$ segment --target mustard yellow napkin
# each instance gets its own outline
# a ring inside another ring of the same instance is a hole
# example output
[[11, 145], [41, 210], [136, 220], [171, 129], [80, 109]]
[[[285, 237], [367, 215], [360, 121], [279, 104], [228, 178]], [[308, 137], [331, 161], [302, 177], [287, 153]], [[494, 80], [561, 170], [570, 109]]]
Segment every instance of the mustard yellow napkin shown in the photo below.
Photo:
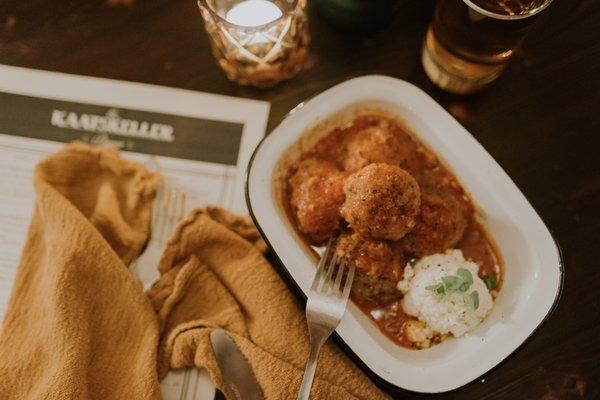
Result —
[[[194, 211], [182, 222], [167, 245], [159, 266], [161, 277], [146, 295], [126, 266], [139, 255], [148, 237], [151, 203], [160, 180], [140, 165], [122, 160], [115, 150], [92, 148], [82, 144], [73, 144], [41, 163], [35, 171], [36, 206], [0, 337], [0, 399], [161, 399], [159, 381], [170, 369], [195, 366], [207, 368], [215, 384], [229, 398], [234, 398], [225, 388], [208, 339], [211, 329], [219, 327], [227, 330], [249, 361], [267, 399], [293, 399], [298, 389], [308, 351], [307, 329], [303, 311], [277, 274], [263, 257], [264, 243], [248, 219], [234, 216], [216, 207]], [[322, 353], [312, 394], [313, 399], [380, 399], [385, 397], [334, 345], [328, 344]]]

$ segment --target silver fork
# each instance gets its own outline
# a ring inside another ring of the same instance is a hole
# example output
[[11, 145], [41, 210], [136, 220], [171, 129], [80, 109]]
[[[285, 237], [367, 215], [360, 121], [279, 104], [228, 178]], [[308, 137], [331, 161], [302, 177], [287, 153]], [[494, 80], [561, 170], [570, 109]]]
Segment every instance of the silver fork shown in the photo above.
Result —
[[[185, 214], [186, 210], [186, 192], [181, 189], [167, 185], [162, 187], [158, 190], [153, 209], [151, 233], [151, 237], [148, 246], [148, 258], [145, 263], [152, 269], [145, 271], [142, 281], [146, 289], [151, 285], [160, 277], [156, 267], [166, 244], [173, 232], [177, 224], [181, 221]], [[179, 386], [186, 389], [193, 373], [197, 373], [197, 370], [187, 368], [182, 371], [170, 371], [167, 376], [174, 382], [178, 382]], [[184, 396], [183, 391], [179, 396]]]
[[355, 266], [353, 262], [347, 262], [346, 258], [334, 254], [329, 258], [332, 246], [333, 240], [330, 240], [318, 266], [316, 274], [309, 292], [306, 308], [306, 315], [310, 338], [310, 351], [303, 378], [298, 395], [297, 400], [308, 400], [315, 373], [318, 356], [322, 346], [338, 325], [342, 318], [346, 309], [350, 291], [354, 276]]
[[182, 190], [178, 188], [169, 186], [164, 186], [159, 189], [157, 194], [156, 205], [153, 209], [152, 224], [152, 239], [155, 239], [155, 243], [159, 245], [164, 245], [173, 231], [178, 222], [183, 218], [185, 211], [186, 193]]
[[156, 267], [162, 251], [169, 237], [180, 220], [184, 217], [186, 205], [186, 193], [182, 190], [178, 188], [166, 185], [158, 189], [153, 208], [151, 227], [151, 235], [150, 240], [144, 252], [131, 266], [132, 272], [142, 282], [145, 289], [159, 277]]

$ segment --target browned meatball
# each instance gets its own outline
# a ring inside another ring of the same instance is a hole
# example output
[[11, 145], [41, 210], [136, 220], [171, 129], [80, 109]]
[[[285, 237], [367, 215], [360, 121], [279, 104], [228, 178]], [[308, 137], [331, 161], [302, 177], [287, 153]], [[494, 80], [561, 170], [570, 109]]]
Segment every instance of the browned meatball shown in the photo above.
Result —
[[339, 211], [344, 201], [343, 184], [344, 174], [337, 169], [334, 164], [327, 161], [309, 159], [301, 162], [296, 171], [288, 180], [289, 186], [291, 191], [290, 204], [296, 216], [299, 230], [307, 235], [312, 244], [319, 245], [328, 241], [338, 230], [342, 221]]
[[356, 264], [356, 271], [352, 289], [353, 296], [360, 301], [378, 304], [382, 304], [398, 298], [401, 294], [397, 288], [404, 262], [403, 251], [393, 244], [383, 241], [366, 238], [355, 233], [340, 236], [336, 244], [336, 253], [345, 257]]
[[346, 198], [341, 210], [341, 214], [348, 223], [352, 229], [362, 234], [381, 239], [398, 240], [408, 233], [415, 225], [420, 205], [420, 189], [414, 178], [400, 167], [380, 163], [371, 164], [348, 177], [344, 185], [344, 190]]
[[421, 211], [418, 218], [417, 223], [413, 230], [403, 238], [402, 243], [406, 250], [420, 257], [431, 254], [440, 253], [456, 245], [462, 237], [467, 225], [466, 211], [460, 201], [456, 196], [436, 190], [426, 189], [421, 192]]
[[336, 165], [332, 162], [316, 158], [309, 158], [300, 161], [297, 165], [294, 172], [289, 178], [289, 183], [292, 188], [301, 184], [313, 176], [326, 177], [338, 174], [341, 172]]
[[377, 125], [371, 125], [357, 131], [350, 132], [345, 139], [342, 149], [342, 154], [341, 165], [346, 171], [353, 172], [357, 171], [372, 163], [385, 163], [399, 166], [407, 156], [407, 149], [402, 146], [398, 138], [391, 129], [389, 122], [385, 119], [380, 121]]
[[341, 159], [342, 149], [341, 143], [346, 139], [344, 139], [347, 135], [347, 129], [335, 128], [325, 136], [322, 138], [306, 153], [314, 157], [337, 161]]

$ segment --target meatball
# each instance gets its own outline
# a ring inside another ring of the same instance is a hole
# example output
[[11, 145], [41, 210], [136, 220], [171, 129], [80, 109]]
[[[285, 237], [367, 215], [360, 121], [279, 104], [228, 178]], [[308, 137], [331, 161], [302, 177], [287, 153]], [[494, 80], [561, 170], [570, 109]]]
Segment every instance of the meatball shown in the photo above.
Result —
[[342, 149], [342, 154], [341, 165], [346, 171], [355, 172], [372, 163], [386, 163], [399, 166], [408, 155], [408, 149], [404, 146], [402, 146], [398, 138], [391, 129], [388, 120], [382, 120], [376, 125], [368, 126], [360, 130], [352, 132], [346, 137]]
[[343, 235], [337, 240], [335, 250], [338, 255], [345, 257], [356, 265], [355, 276], [352, 288], [352, 294], [359, 301], [377, 304], [384, 304], [400, 297], [401, 293], [397, 288], [398, 281], [400, 280], [402, 268], [405, 263], [401, 247], [393, 243], [363, 237], [355, 233]]
[[334, 163], [332, 162], [315, 158], [309, 158], [300, 161], [297, 166], [293, 174], [289, 178], [289, 183], [292, 188], [300, 185], [313, 176], [324, 177], [340, 174], [340, 171]]
[[297, 220], [299, 230], [306, 235], [312, 244], [320, 245], [326, 242], [338, 231], [342, 220], [339, 211], [344, 201], [343, 184], [344, 174], [336, 168], [334, 164], [326, 161], [311, 159], [301, 161], [296, 171], [288, 180], [291, 193], [290, 198], [290, 204]]
[[339, 143], [343, 143], [347, 134], [347, 129], [335, 128], [325, 136], [318, 141], [307, 153], [314, 157], [332, 160], [336, 160], [336, 162], [342, 158], [342, 147]]
[[420, 206], [420, 190], [418, 184], [412, 176], [400, 167], [380, 163], [371, 164], [346, 178], [344, 186], [345, 200], [340, 212], [351, 228], [355, 231], [374, 238], [393, 240], [399, 240], [409, 232], [415, 225]]
[[421, 210], [415, 228], [403, 238], [402, 242], [405, 249], [416, 256], [420, 257], [437, 253], [441, 253], [457, 244], [462, 237], [466, 228], [468, 222], [465, 209], [459, 199], [454, 195], [436, 190], [430, 189], [424, 189], [421, 194]]
[[408, 134], [399, 130], [398, 126], [394, 123], [385, 119], [380, 119], [375, 123], [371, 123], [359, 129], [350, 131], [344, 139], [342, 149], [340, 163], [345, 170], [351, 172], [355, 172], [373, 163], [383, 163], [395, 165], [410, 170], [417, 169], [418, 160], [417, 147]]

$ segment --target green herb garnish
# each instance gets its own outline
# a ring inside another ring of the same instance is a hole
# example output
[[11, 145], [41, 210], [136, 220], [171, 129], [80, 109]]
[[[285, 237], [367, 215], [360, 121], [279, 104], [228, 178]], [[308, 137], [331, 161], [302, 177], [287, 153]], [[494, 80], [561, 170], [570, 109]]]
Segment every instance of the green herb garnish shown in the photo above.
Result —
[[[444, 296], [448, 293], [455, 292], [460, 292], [464, 293], [468, 291], [473, 282], [473, 276], [471, 272], [464, 268], [458, 268], [456, 275], [443, 276], [440, 283], [428, 286], [425, 289], [433, 291], [440, 296]], [[467, 300], [474, 310], [478, 309], [479, 305], [479, 295], [477, 291], [473, 291], [468, 295]], [[495, 288], [496, 282], [495, 277], [485, 277], [494, 279], [490, 282]], [[490, 287], [484, 277], [487, 286]]]
[[446, 291], [446, 289], [443, 283], [437, 283], [439, 284], [427, 286], [426, 288], [427, 290], [431, 290], [435, 292], [440, 295], [444, 295]]
[[489, 275], [487, 275], [482, 278], [488, 289], [490, 291], [496, 288], [497, 286], [497, 280], [495, 276]]
[[427, 290], [431, 290], [441, 295], [452, 292], [466, 292], [470, 287], [473, 282], [473, 277], [470, 271], [464, 268], [459, 268], [456, 275], [443, 276], [440, 283], [426, 287]]
[[446, 277], [442, 277], [442, 282], [445, 287], [450, 291], [454, 291], [458, 289], [462, 283], [462, 281], [459, 277], [455, 276], [444, 276]]
[[470, 271], [464, 268], [459, 268], [457, 271], [457, 276], [458, 276], [462, 279], [462, 283], [459, 287], [460, 292], [466, 292], [469, 288], [473, 282], [473, 277]]
[[474, 310], [477, 310], [479, 306], [479, 295], [477, 291], [474, 291], [470, 293], [468, 297], [469, 304], [473, 307]]

